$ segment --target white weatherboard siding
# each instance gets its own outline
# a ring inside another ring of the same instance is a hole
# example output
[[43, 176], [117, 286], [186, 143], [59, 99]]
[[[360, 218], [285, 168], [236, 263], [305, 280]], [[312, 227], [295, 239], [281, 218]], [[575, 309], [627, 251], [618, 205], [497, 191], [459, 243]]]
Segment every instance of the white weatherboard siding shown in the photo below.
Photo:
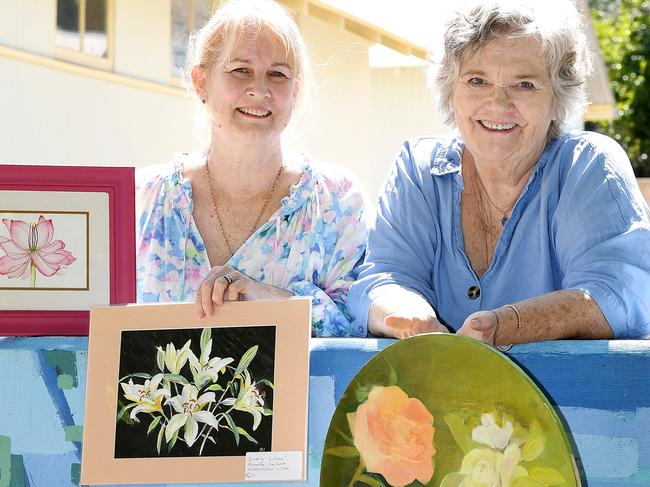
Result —
[[169, 83], [171, 76], [171, 0], [116, 0], [115, 11], [115, 43], [114, 72], [163, 84]]
[[296, 134], [302, 139], [298, 142], [315, 158], [343, 165], [353, 170], [364, 183], [368, 180], [371, 138], [370, 119], [372, 97], [370, 89], [371, 79], [371, 72], [368, 66], [368, 43], [360, 38], [345, 31], [336, 29], [318, 20], [307, 17], [301, 17], [300, 26], [310, 51], [314, 64], [316, 83], [315, 123], [303, 134]]
[[372, 91], [373, 97], [370, 121], [371, 131], [370, 177], [365, 181], [372, 198], [376, 195], [404, 141], [415, 137], [448, 134], [451, 128], [445, 126], [435, 107], [432, 94], [426, 85], [426, 74], [423, 67], [406, 67], [404, 68], [376, 68], [372, 70]]
[[0, 0], [0, 45], [23, 49], [38, 54], [51, 56], [53, 52], [55, 35], [55, 27], [56, 5], [54, 1], [32, 0]]
[[368, 43], [360, 38], [343, 30], [338, 30], [318, 20], [301, 16], [300, 24], [313, 58], [318, 88], [316, 122], [310, 130], [303, 134], [300, 143], [316, 158], [340, 164], [352, 169], [360, 179], [369, 195], [374, 198], [403, 141], [408, 138], [424, 135], [448, 133], [450, 129], [445, 127], [435, 108], [430, 90], [426, 87], [426, 74], [422, 67], [371, 69], [368, 64]]
[[196, 145], [189, 120], [192, 112], [191, 102], [180, 97], [159, 94], [106, 81], [93, 79], [24, 62], [0, 57], [0, 79], [9, 80], [9, 87], [0, 91], [0, 163], [88, 165], [134, 165], [139, 166], [166, 161], [174, 151], [190, 150]]
[[[0, 95], [0, 163], [88, 165], [131, 165], [140, 166], [169, 160], [173, 152], [191, 150], [198, 146], [192, 130], [192, 103], [184, 98], [90, 77], [0, 55], [0, 77], [5, 83]], [[114, 17], [115, 39], [113, 72], [166, 85], [170, 80], [170, 0], [115, 0]], [[56, 5], [54, 1], [30, 0], [0, 0], [0, 45], [52, 58], [54, 52]]]
[[[193, 151], [200, 146], [194, 127], [195, 101], [179, 96], [180, 90], [169, 89], [171, 78], [171, 0], [113, 0], [113, 46], [112, 65], [109, 71], [98, 70], [99, 79], [72, 65], [43, 66], [54, 56], [56, 0], [0, 0], [0, 78], [5, 89], [0, 92], [0, 163], [127, 165], [141, 166], [168, 161], [175, 152]], [[311, 125], [286, 138], [290, 146], [306, 149], [315, 158], [343, 165], [355, 172], [373, 199], [404, 140], [415, 136], [450, 133], [438, 114], [429, 91], [423, 66], [386, 67], [391, 63], [369, 65], [369, 41], [337, 25], [331, 25], [300, 10], [297, 19], [312, 54], [317, 85], [315, 106], [307, 108], [313, 115]], [[434, 30], [422, 18], [432, 17], [427, 7], [408, 31], [394, 24], [398, 19], [387, 10], [370, 12], [367, 19], [419, 44], [425, 42]], [[42, 56], [41, 60], [1, 53], [3, 46]], [[134, 87], [130, 80], [153, 82], [156, 86]], [[416, 0], [409, 0], [405, 8], [415, 11]], [[381, 19], [395, 20], [384, 25]], [[442, 22], [442, 13], [434, 19]]]

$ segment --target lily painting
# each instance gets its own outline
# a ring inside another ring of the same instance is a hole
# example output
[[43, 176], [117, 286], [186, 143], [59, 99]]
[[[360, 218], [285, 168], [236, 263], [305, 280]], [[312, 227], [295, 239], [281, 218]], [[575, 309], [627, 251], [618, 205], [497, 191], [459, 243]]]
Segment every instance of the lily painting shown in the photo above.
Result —
[[0, 234], [0, 288], [9, 289], [87, 289], [86, 255], [87, 227], [88, 214], [84, 212], [47, 215], [30, 213], [25, 215], [16, 212], [10, 217], [1, 219]]
[[575, 470], [572, 452], [561, 423], [548, 400], [523, 371], [501, 353], [470, 338], [445, 334], [429, 334], [398, 341], [373, 357], [355, 377], [344, 393], [333, 416], [324, 446], [320, 483], [321, 487], [394, 487], [417, 486], [446, 487], [580, 487], [579, 476]]
[[121, 341], [119, 390], [117, 407], [115, 457], [122, 458], [176, 456], [240, 456], [250, 452], [271, 450], [275, 327], [261, 327], [251, 327], [134, 331], [123, 332]]

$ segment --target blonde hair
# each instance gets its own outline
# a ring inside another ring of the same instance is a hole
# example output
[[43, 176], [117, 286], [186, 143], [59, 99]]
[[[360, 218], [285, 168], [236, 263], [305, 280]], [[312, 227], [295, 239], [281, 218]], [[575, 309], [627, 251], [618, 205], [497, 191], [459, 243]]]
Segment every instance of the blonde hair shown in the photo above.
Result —
[[592, 65], [579, 13], [571, 0], [483, 0], [465, 12], [458, 12], [448, 23], [444, 38], [444, 50], [441, 61], [437, 66], [433, 65], [430, 74], [430, 82], [436, 89], [439, 108], [448, 123], [455, 125], [453, 106], [453, 94], [462, 62], [496, 37], [532, 37], [539, 41], [546, 65], [549, 69], [555, 104], [555, 116], [549, 127], [549, 136], [555, 138], [559, 136], [564, 126], [584, 112], [587, 102], [585, 83], [591, 73]]
[[293, 76], [297, 83], [298, 94], [292, 119], [302, 119], [307, 110], [313, 88], [313, 76], [307, 48], [297, 25], [287, 10], [272, 0], [232, 0], [219, 7], [204, 27], [191, 34], [188, 47], [186, 79], [191, 79], [191, 70], [196, 66], [201, 66], [208, 71], [216, 62], [220, 65], [225, 64], [234, 50], [247, 36], [255, 38], [265, 35], [271, 35], [283, 48]]

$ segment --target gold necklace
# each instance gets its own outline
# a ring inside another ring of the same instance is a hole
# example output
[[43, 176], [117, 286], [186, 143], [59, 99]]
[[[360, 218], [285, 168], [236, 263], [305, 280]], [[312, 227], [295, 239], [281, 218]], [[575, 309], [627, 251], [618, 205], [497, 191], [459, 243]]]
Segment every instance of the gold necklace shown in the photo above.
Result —
[[475, 165], [470, 172], [471, 179], [475, 194], [479, 204], [479, 218], [481, 227], [483, 234], [485, 270], [489, 267], [489, 263], [488, 259], [489, 255], [488, 244], [488, 218], [490, 226], [492, 224], [491, 220], [485, 211], [483, 198], [477, 182], [477, 173]]
[[[235, 255], [230, 242], [226, 234], [222, 220], [218, 210], [216, 199], [214, 194], [212, 180], [209, 168], [208, 161], [210, 154], [208, 153], [205, 162], [205, 174], [209, 189], [214, 211], [216, 215], [220, 232], [229, 252], [230, 256]], [[269, 204], [271, 199], [277, 188], [280, 177], [283, 171], [284, 165], [281, 165], [274, 180], [271, 188], [267, 194], [263, 205], [257, 217], [253, 223], [250, 231], [244, 241], [248, 240], [257, 228], [262, 217]]]
[[490, 197], [483, 184], [479, 174], [477, 173], [475, 162], [474, 165], [475, 180], [477, 180], [479, 185], [479, 190], [481, 194], [481, 201], [483, 192], [487, 199], [489, 204], [501, 214], [501, 222], [504, 226], [508, 219], [507, 213], [512, 209], [518, 198], [516, 198], [504, 209], [502, 209], [495, 204]]

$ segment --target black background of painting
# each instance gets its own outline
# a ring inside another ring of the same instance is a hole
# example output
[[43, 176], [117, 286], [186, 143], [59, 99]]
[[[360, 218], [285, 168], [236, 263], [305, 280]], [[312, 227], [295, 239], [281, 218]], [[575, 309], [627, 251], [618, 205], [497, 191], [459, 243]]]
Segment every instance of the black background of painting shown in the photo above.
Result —
[[[236, 367], [242, 355], [252, 346], [259, 345], [256, 355], [248, 368], [254, 382], [265, 378], [274, 384], [275, 326], [251, 326], [247, 327], [212, 328], [212, 350], [210, 357], [231, 357], [235, 359], [231, 366]], [[200, 358], [200, 337], [203, 330], [199, 329], [189, 329], [122, 331], [121, 338], [119, 378], [131, 373], [142, 372], [154, 375], [160, 372], [156, 360], [156, 347], [161, 346], [164, 350], [167, 343], [173, 343], [178, 351], [190, 338], [192, 342], [190, 348]], [[165, 456], [172, 457], [198, 456], [202, 439], [198, 439], [190, 449], [181, 439], [184, 429], [179, 432], [179, 438], [170, 453], [163, 437], [160, 456], [156, 450], [158, 427], [147, 437], [147, 430], [153, 418], [146, 413], [139, 413], [140, 423], [128, 424], [120, 420], [116, 424], [115, 458], [141, 458]], [[252, 414], [231, 410], [231, 415], [236, 425], [241, 427], [257, 440], [257, 445], [241, 435], [238, 447], [232, 432], [226, 428], [220, 428], [216, 435], [216, 445], [208, 440], [205, 444], [202, 456], [244, 456], [246, 452], [271, 451], [272, 416], [264, 416], [256, 431], [252, 431], [253, 419]], [[262, 389], [265, 395], [265, 408], [273, 409], [273, 390], [265, 385]], [[118, 400], [116, 415], [126, 402], [120, 385], [118, 389]], [[188, 363], [180, 370], [182, 375], [191, 382], [192, 378]], [[218, 383], [224, 387], [231, 374], [220, 375]], [[134, 383], [142, 384], [145, 379], [134, 378]], [[169, 408], [165, 406], [165, 414], [169, 417]], [[178, 395], [183, 387], [178, 384]], [[222, 392], [215, 392], [217, 399]], [[199, 422], [199, 432], [203, 424]], [[172, 389], [172, 396], [176, 395]]]

